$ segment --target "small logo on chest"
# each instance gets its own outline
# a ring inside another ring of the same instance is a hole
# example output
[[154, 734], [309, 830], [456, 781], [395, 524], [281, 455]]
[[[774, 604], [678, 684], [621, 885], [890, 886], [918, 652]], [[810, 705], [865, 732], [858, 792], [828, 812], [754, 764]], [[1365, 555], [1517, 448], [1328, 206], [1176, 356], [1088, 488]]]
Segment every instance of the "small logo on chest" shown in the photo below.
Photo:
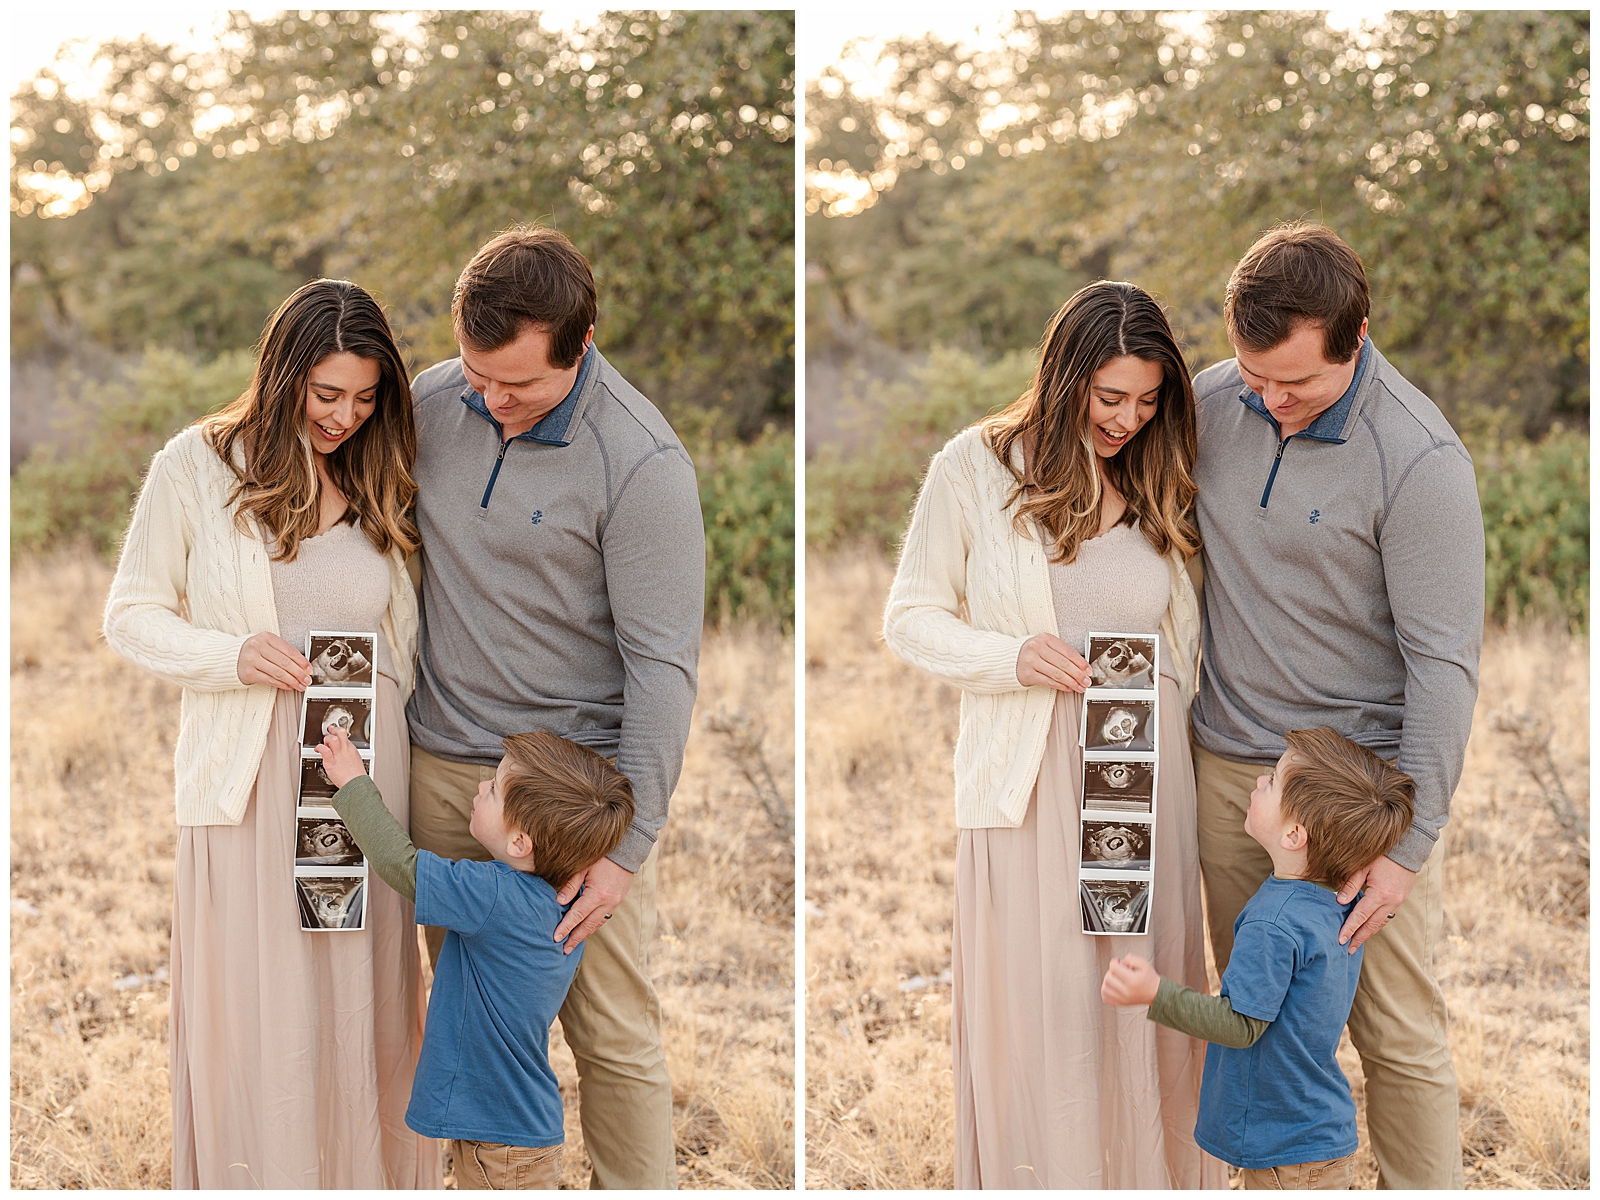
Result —
[[541, 510], [535, 510], [532, 514], [531, 520], [532, 524], [536, 525], [541, 523], [543, 515]]
[[1314, 509], [1310, 511], [1309, 522], [1314, 525], [1318, 523], [1321, 517], [1320, 509]]

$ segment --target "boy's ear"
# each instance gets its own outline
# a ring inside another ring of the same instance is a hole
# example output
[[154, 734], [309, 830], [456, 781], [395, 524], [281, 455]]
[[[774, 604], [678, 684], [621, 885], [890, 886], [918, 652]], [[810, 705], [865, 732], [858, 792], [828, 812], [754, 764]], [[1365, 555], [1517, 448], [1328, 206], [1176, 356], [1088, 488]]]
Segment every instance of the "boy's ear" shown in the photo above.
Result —
[[1306, 848], [1308, 841], [1307, 831], [1302, 824], [1294, 823], [1284, 831], [1280, 844], [1283, 849], [1293, 852], [1297, 852]]
[[515, 858], [526, 858], [531, 855], [533, 848], [531, 839], [526, 832], [517, 829], [507, 841], [506, 848], [508, 855]]

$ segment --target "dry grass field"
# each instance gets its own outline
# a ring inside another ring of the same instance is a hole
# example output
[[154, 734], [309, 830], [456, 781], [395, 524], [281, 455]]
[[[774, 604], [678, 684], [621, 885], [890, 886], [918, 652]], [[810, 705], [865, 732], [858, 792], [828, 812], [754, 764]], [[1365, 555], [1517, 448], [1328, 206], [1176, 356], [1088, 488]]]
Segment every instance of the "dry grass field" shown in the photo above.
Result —
[[[891, 567], [877, 555], [819, 561], [812, 556], [807, 583], [806, 1180], [808, 1188], [949, 1188], [953, 1179], [949, 976], [955, 840], [951, 770], [958, 693], [892, 658], [877, 635]], [[1566, 1189], [1589, 1187], [1589, 703], [1587, 642], [1549, 633], [1493, 632], [1485, 644], [1480, 698], [1463, 779], [1454, 803], [1446, 861], [1446, 942], [1435, 964], [1449, 1003], [1452, 1044], [1461, 1086], [1462, 1155], [1468, 1187]], [[1376, 1179], [1363, 1124], [1357, 1186], [1371, 1188]], [[1340, 1058], [1361, 1103], [1359, 1062], [1347, 1041]]]
[[[13, 564], [11, 588], [11, 1186], [19, 1188], [165, 1188], [170, 1182], [167, 967], [174, 844], [171, 756], [177, 724], [178, 691], [118, 659], [97, 636], [110, 569], [87, 556]], [[674, 1081], [680, 1186], [700, 1188], [790, 1188], [794, 1185], [793, 842], [793, 642], [752, 630], [708, 634], [701, 662], [701, 689], [685, 769], [661, 847], [658, 939], [650, 961], [663, 1006], [665, 1043]], [[575, 1070], [557, 1035], [552, 1053], [568, 1102], [567, 1187], [586, 1187], [588, 1167], [576, 1119]]]

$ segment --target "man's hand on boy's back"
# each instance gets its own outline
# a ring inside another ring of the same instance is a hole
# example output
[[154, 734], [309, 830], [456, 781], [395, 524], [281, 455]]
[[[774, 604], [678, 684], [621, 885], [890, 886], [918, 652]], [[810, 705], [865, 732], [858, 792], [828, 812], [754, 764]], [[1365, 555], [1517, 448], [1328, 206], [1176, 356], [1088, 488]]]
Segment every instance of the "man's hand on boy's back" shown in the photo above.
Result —
[[315, 748], [321, 756], [326, 775], [336, 788], [342, 788], [352, 780], [366, 773], [365, 765], [358, 752], [342, 729], [336, 726], [325, 731], [325, 740]]
[[557, 902], [564, 905], [577, 899], [554, 932], [554, 941], [566, 940], [563, 952], [570, 954], [587, 936], [595, 931], [621, 905], [631, 886], [634, 874], [607, 858], [603, 858], [575, 876], [558, 890]]
[[1136, 955], [1129, 954], [1120, 959], [1112, 958], [1102, 984], [1102, 998], [1105, 1003], [1116, 1005], [1148, 1005], [1154, 1001], [1159, 991], [1161, 976], [1149, 962]]
[[1368, 939], [1387, 925], [1408, 897], [1418, 874], [1381, 855], [1375, 862], [1355, 874], [1340, 888], [1336, 898], [1340, 904], [1348, 903], [1364, 887], [1365, 891], [1340, 930], [1339, 941], [1352, 954]]

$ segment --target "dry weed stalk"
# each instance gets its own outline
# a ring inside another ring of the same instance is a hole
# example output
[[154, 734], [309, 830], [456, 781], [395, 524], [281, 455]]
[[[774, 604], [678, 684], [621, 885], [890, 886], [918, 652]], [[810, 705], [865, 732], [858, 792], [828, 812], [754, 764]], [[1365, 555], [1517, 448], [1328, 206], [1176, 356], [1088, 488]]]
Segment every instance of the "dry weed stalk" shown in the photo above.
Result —
[[[807, 1177], [808, 1187], [945, 1188], [952, 1186], [953, 1110], [949, 1048], [950, 990], [938, 980], [949, 963], [955, 837], [950, 767], [959, 694], [893, 659], [877, 636], [891, 566], [878, 554], [808, 560], [806, 905]], [[1574, 797], [1570, 811], [1583, 813], [1588, 797], [1588, 644], [1555, 631], [1491, 631], [1483, 655], [1479, 710], [1445, 840], [1445, 936], [1434, 962], [1449, 1008], [1452, 1046], [1461, 1087], [1462, 1155], [1469, 1188], [1582, 1188], [1588, 1186], [1589, 988], [1587, 825], [1569, 824], [1554, 797]], [[1360, 1129], [1357, 1186], [1374, 1186], [1359, 1058], [1347, 1040], [1339, 1055], [1356, 1097]], [[1531, 712], [1532, 748], [1506, 743], [1490, 714]], [[1540, 793], [1526, 797], [1530, 754]]]
[[792, 840], [794, 832], [793, 802], [785, 798], [779, 789], [773, 770], [764, 750], [766, 726], [763, 720], [741, 708], [730, 711], [720, 708], [707, 715], [704, 726], [709, 730], [726, 736], [728, 740], [726, 748], [728, 756], [754, 790], [756, 798], [781, 836]]
[[[174, 846], [171, 758], [179, 692], [118, 659], [96, 637], [110, 571], [90, 556], [14, 564], [11, 593], [11, 963], [11, 1183], [20, 1188], [169, 1188], [170, 1115], [167, 1073], [168, 991], [166, 981]], [[657, 939], [650, 964], [662, 1003], [664, 1043], [673, 1077], [679, 1181], [683, 1187], [787, 1188], [793, 1186], [793, 854], [775, 846], [768, 806], [734, 769], [701, 718], [687, 748], [683, 775], [660, 847]], [[751, 629], [708, 633], [701, 665], [701, 709], [747, 713], [772, 791], [792, 795], [792, 643]], [[555, 1027], [551, 1054], [567, 1101], [568, 1151], [564, 1187], [585, 1186], [588, 1168], [576, 1111], [576, 1071]]]

